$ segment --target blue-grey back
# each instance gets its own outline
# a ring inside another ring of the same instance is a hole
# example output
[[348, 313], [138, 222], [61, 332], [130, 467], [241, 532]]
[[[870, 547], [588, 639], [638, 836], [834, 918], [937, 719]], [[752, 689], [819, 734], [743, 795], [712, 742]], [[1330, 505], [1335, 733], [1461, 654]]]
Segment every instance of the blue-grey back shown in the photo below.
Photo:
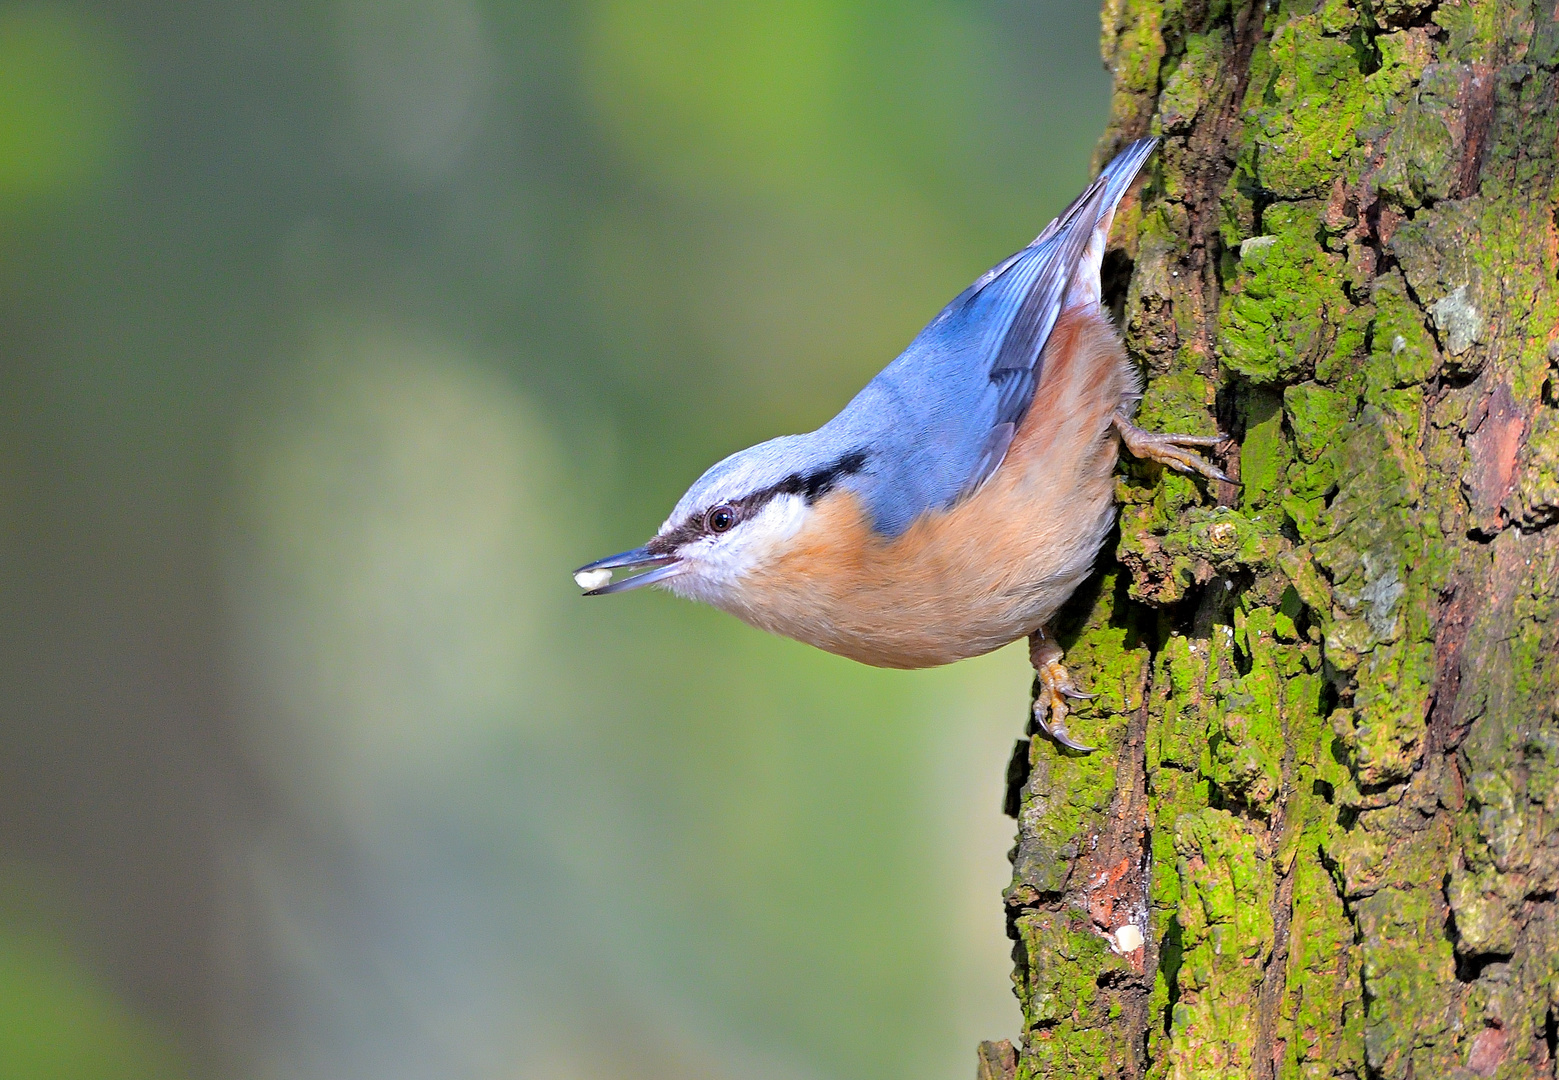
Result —
[[866, 500], [878, 532], [895, 537], [925, 511], [947, 507], [980, 485], [1001, 462], [1017, 425], [1025, 418], [1041, 373], [1044, 347], [1065, 300], [1069, 284], [1096, 225], [1113, 211], [1157, 141], [1144, 140], [1130, 145], [1108, 165], [1095, 182], [1028, 247], [996, 265], [950, 303], [920, 334], [833, 419], [807, 438], [813, 455], [821, 460], [857, 447], [871, 450], [865, 470], [844, 483]]
[[864, 501], [880, 534], [897, 537], [921, 514], [949, 506], [976, 488], [1000, 465], [1016, 430], [1029, 411], [1042, 370], [1043, 351], [1096, 226], [1108, 219], [1158, 140], [1142, 140], [1132, 144], [1108, 164], [1098, 178], [1027, 247], [994, 266], [959, 295], [832, 420], [814, 432], [775, 439], [733, 454], [707, 471], [685, 494], [667, 523], [672, 526], [715, 504], [776, 490], [817, 491], [852, 490]]

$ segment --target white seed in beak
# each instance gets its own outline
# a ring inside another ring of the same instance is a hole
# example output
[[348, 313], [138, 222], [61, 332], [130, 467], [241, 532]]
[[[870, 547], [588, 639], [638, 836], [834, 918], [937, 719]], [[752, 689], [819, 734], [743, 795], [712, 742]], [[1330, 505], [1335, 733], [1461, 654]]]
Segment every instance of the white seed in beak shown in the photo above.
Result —
[[574, 579], [580, 588], [587, 591], [601, 587], [609, 583], [612, 578], [612, 570], [605, 568], [590, 570], [582, 570], [574, 574]]

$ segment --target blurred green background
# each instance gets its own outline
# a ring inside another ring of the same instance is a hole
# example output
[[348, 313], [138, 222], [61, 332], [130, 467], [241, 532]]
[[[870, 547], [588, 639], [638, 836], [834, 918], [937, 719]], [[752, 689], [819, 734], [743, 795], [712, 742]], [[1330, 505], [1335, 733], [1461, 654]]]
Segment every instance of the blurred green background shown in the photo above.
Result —
[[661, 594], [582, 602], [568, 575], [580, 562], [642, 542], [701, 469], [741, 445], [823, 422], [971, 277], [1030, 238], [1082, 183], [1108, 101], [1094, 1], [594, 0], [546, 5], [485, 0], [124, 0], [0, 6], [0, 1078], [148, 1077], [910, 1080], [968, 1076], [976, 1040], [1016, 1033], [999, 899], [1013, 830], [998, 811], [1006, 756], [1022, 725], [1029, 679], [1021, 647], [936, 672], [877, 672], [779, 640]]

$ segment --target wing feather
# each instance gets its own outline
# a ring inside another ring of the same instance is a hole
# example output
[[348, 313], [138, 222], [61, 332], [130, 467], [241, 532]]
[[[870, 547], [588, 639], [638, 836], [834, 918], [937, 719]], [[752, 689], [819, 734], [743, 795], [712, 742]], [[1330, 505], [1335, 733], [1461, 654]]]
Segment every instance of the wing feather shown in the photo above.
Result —
[[[1005, 278], [1014, 276], [1008, 291], [1017, 302], [991, 363], [990, 379], [998, 388], [989, 448], [1001, 444], [1000, 454], [983, 450], [960, 496], [978, 488], [1001, 463], [1012, 438], [1011, 430], [1000, 436], [998, 430], [1010, 426], [1013, 431], [1026, 415], [1042, 373], [1043, 348], [1062, 311], [1071, 281], [1098, 221], [1112, 211], [1155, 146], [1157, 140], [1143, 140], [1128, 147], [1072, 203], [1045, 228], [1028, 248], [1001, 264], [995, 275], [965, 302], [971, 302], [986, 290], [1000, 289]], [[1026, 261], [1033, 266], [1027, 273], [1014, 274]]]
[[947, 506], [977, 489], [1002, 464], [1017, 429], [1030, 409], [1042, 372], [1044, 347], [1066, 304], [1069, 288], [1076, 273], [1097, 273], [1096, 256], [1082, 266], [1097, 229], [1105, 225], [1158, 140], [1149, 139], [1130, 144], [1030, 245], [993, 266], [959, 295], [837, 417], [817, 433], [839, 443], [880, 448], [860, 480], [879, 532], [895, 536], [923, 512]]

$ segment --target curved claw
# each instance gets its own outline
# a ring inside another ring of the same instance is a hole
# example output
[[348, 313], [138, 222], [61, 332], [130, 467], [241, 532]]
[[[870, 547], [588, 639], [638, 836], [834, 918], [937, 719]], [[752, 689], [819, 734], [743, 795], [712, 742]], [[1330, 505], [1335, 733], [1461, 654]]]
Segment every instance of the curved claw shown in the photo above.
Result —
[[1051, 725], [1041, 719], [1037, 722], [1042, 731], [1049, 737], [1059, 744], [1073, 751], [1085, 754], [1095, 753], [1098, 748], [1082, 744], [1076, 741], [1059, 725]]
[[1082, 691], [1068, 669], [1058, 660], [1047, 665], [1048, 682], [1051, 690], [1067, 698], [1075, 700], [1092, 700], [1095, 694]]
[[1085, 754], [1095, 752], [1096, 748], [1078, 742], [1069, 735], [1062, 722], [1069, 713], [1056, 687], [1044, 686], [1034, 704], [1033, 713], [1036, 725], [1043, 734], [1068, 749]]
[[1077, 742], [1067, 732], [1063, 724], [1070, 712], [1065, 699], [1088, 699], [1094, 696], [1078, 689], [1071, 675], [1062, 663], [1062, 651], [1044, 630], [1038, 630], [1030, 637], [1030, 658], [1036, 673], [1037, 683], [1033, 709], [1034, 722], [1038, 730], [1062, 746], [1079, 753], [1093, 753], [1097, 748]]

